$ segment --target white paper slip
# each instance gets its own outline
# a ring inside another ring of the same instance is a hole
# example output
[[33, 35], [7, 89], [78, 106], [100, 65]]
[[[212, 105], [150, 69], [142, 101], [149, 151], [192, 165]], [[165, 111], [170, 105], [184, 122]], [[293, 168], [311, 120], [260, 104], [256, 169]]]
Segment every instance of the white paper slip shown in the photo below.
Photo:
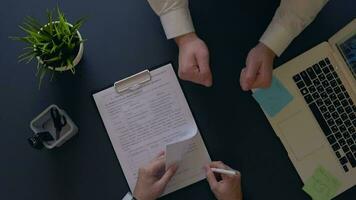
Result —
[[166, 145], [166, 161], [165, 163], [166, 167], [166, 171], [171, 165], [175, 164], [178, 164], [178, 166], [183, 159], [185, 155], [189, 152], [191, 147], [194, 143], [194, 138], [198, 133], [197, 127], [195, 126], [191, 126], [193, 127], [189, 127], [189, 132], [185, 136], [174, 142]]
[[109, 88], [94, 94], [93, 96], [116, 154], [128, 183], [131, 191], [133, 191], [137, 180], [138, 172], [139, 168], [146, 165], [157, 156], [160, 151], [166, 151], [166, 162], [167, 166], [174, 163], [178, 163], [179, 169], [166, 188], [164, 195], [187, 186], [205, 178], [205, 172], [202, 167], [211, 161], [192, 114], [173, 70], [172, 66], [169, 64], [150, 72], [151, 76], [151, 80], [143, 84], [135, 90], [129, 90], [118, 94], [113, 86]]

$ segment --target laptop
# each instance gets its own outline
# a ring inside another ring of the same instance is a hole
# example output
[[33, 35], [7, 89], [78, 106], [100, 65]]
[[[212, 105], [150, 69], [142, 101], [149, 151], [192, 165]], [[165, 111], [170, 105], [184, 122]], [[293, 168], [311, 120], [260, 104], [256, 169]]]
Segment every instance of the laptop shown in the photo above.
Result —
[[307, 180], [318, 166], [322, 166], [336, 177], [342, 184], [337, 193], [337, 195], [352, 187], [356, 184], [356, 82], [356, 19], [355, 19], [338, 32], [326, 42], [320, 44], [291, 60], [274, 70], [274, 75], [287, 89], [294, 97], [292, 101], [279, 113], [273, 117], [267, 117], [277, 135], [281, 140], [291, 160], [303, 182]]

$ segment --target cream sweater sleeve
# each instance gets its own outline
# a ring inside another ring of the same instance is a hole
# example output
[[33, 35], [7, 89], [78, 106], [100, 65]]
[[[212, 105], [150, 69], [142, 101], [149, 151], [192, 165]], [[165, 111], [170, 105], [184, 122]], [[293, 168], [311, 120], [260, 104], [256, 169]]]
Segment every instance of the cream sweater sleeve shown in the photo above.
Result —
[[163, 27], [167, 37], [169, 39], [192, 32], [194, 32], [194, 29], [189, 9], [188, 0], [148, 0], [150, 5], [155, 12], [160, 18]]
[[329, 0], [281, 0], [280, 6], [278, 8], [272, 20], [267, 29], [264, 33], [260, 39], [260, 41], [273, 50], [276, 55], [280, 56], [292, 41], [296, 37], [312, 22], [319, 12], [328, 1]]

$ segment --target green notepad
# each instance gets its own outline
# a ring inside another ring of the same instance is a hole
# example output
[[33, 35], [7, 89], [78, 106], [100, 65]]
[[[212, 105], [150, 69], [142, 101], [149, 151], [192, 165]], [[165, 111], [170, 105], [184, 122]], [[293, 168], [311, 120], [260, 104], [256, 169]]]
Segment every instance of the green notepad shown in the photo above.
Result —
[[333, 175], [321, 166], [317, 167], [319, 168], [316, 168], [313, 174], [305, 183], [303, 190], [312, 197], [313, 200], [329, 200], [334, 196], [341, 185], [340, 181], [336, 179]]
[[293, 100], [293, 97], [289, 92], [277, 78], [273, 76], [271, 87], [267, 89], [260, 89], [256, 91], [253, 95], [255, 99], [260, 105], [265, 112], [271, 117], [273, 117], [281, 111], [287, 104]]

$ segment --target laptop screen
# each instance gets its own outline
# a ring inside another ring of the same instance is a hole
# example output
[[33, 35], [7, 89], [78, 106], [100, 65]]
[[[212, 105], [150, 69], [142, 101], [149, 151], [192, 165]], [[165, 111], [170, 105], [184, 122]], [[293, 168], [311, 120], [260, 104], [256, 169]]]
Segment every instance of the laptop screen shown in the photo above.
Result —
[[356, 32], [355, 32], [349, 37], [348, 37], [342, 41], [337, 43], [336, 45], [338, 49], [343, 57], [354, 77], [356, 80]]

